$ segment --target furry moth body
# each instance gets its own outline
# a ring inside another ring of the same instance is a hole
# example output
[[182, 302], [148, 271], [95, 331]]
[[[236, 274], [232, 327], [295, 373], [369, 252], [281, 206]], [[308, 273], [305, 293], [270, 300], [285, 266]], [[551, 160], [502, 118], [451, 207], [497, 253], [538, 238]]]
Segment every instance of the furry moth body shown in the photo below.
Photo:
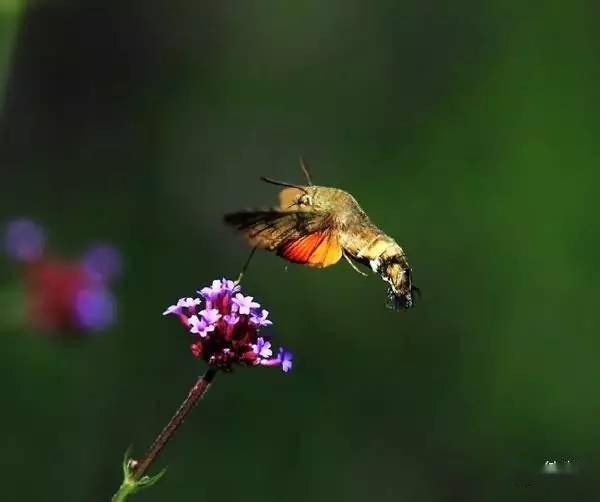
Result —
[[234, 227], [245, 237], [251, 246], [275, 252], [286, 260], [316, 268], [326, 267], [337, 263], [344, 255], [351, 264], [358, 263], [369, 267], [388, 283], [388, 306], [395, 309], [411, 308], [414, 304], [414, 293], [419, 290], [412, 285], [412, 272], [403, 249], [390, 237], [373, 224], [352, 195], [342, 189], [314, 185], [300, 186], [264, 179], [270, 183], [286, 186], [279, 194], [279, 205], [273, 208], [241, 211], [225, 215], [225, 222]]

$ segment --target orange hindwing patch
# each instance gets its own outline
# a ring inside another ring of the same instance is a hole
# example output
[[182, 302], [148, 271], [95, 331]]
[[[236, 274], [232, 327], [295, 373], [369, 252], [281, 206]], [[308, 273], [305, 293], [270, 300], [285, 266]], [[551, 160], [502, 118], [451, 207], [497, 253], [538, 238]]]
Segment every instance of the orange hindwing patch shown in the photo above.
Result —
[[295, 240], [289, 241], [280, 247], [278, 254], [292, 262], [298, 263], [317, 268], [323, 268], [334, 264], [338, 262], [342, 255], [342, 249], [335, 231], [327, 230], [310, 233]]

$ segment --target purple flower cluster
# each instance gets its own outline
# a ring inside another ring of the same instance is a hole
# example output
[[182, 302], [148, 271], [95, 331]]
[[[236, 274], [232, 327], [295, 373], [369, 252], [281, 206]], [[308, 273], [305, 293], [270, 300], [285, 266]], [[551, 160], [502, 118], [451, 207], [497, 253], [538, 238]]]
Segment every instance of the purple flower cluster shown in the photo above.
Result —
[[273, 324], [268, 318], [269, 312], [261, 307], [252, 296], [243, 296], [239, 283], [226, 279], [213, 281], [211, 286], [205, 287], [198, 291], [200, 298], [182, 298], [174, 305], [167, 308], [162, 315], [176, 315], [195, 339], [191, 346], [192, 355], [204, 359], [208, 364], [226, 371], [231, 371], [234, 364], [246, 366], [280, 366], [285, 373], [292, 369], [292, 353], [280, 348], [276, 356], [273, 355], [270, 338], [260, 334], [260, 328]]
[[115, 323], [117, 303], [111, 291], [110, 285], [119, 275], [122, 269], [121, 256], [117, 249], [107, 244], [93, 245], [79, 260], [67, 259], [51, 256], [46, 249], [46, 236], [43, 228], [32, 220], [21, 218], [9, 222], [5, 229], [3, 243], [6, 254], [13, 260], [21, 264], [20, 270], [26, 288], [28, 317], [31, 324], [45, 330], [68, 334], [74, 332], [91, 332], [102, 331]]

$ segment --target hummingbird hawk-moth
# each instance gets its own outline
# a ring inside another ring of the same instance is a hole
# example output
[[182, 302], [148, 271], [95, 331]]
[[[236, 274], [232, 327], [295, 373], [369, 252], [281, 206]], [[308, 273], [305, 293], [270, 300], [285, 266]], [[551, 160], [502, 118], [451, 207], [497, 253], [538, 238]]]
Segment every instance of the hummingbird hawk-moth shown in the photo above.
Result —
[[306, 166], [301, 162], [308, 184], [304, 186], [282, 182], [263, 177], [263, 181], [284, 187], [279, 194], [279, 203], [276, 207], [236, 212], [225, 215], [225, 222], [239, 230], [253, 247], [273, 251], [288, 261], [316, 268], [328, 267], [338, 262], [343, 256], [357, 272], [366, 275], [357, 268], [355, 263], [366, 265], [381, 276], [388, 284], [388, 307], [397, 309], [413, 307], [414, 301], [413, 294], [419, 291], [412, 283], [412, 272], [403, 249], [390, 237], [373, 224], [352, 195], [342, 189], [313, 185]]

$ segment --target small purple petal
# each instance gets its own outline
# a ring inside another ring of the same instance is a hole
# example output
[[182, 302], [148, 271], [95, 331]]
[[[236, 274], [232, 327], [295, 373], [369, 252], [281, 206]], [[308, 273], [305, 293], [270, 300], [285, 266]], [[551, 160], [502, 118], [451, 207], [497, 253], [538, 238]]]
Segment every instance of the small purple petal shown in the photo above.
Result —
[[235, 293], [241, 290], [241, 286], [235, 281], [230, 280], [223, 278], [221, 282], [222, 289], [228, 291], [232, 293]]
[[188, 327], [190, 328], [190, 332], [194, 333], [198, 333], [203, 327], [205, 323], [195, 315], [193, 315], [188, 318]]
[[197, 334], [201, 337], [206, 337], [207, 333], [213, 331], [215, 327], [206, 323], [205, 319], [199, 319], [196, 315], [192, 315], [188, 320], [188, 326], [191, 334]]
[[267, 341], [262, 337], [258, 337], [257, 344], [253, 344], [251, 345], [254, 352], [259, 356], [263, 358], [268, 358], [272, 356], [271, 343]]
[[206, 300], [214, 300], [223, 293], [233, 294], [241, 289], [237, 282], [233, 281], [224, 278], [220, 280], [213, 280], [211, 286], [202, 288], [198, 293], [202, 295]]
[[83, 265], [93, 278], [101, 281], [108, 282], [116, 278], [120, 275], [122, 268], [122, 260], [120, 252], [115, 247], [104, 244], [93, 247], [86, 252], [83, 258]]
[[218, 321], [221, 317], [219, 313], [218, 309], [206, 309], [200, 311], [200, 314], [207, 324], [213, 324]]
[[264, 326], [268, 326], [274, 324], [269, 320], [267, 319], [269, 312], [264, 308], [260, 313], [255, 308], [251, 313], [250, 321], [259, 327]]
[[78, 322], [82, 328], [97, 331], [102, 330], [108, 327], [114, 322], [116, 315], [116, 305], [113, 296], [105, 288], [93, 288], [81, 290], [78, 294], [75, 301], [75, 311]]
[[216, 296], [220, 294], [222, 289], [220, 280], [214, 280], [210, 287], [206, 287], [202, 288], [199, 292], [206, 300], [212, 300], [216, 298]]
[[198, 298], [194, 298], [188, 297], [180, 300], [181, 304], [183, 307], [192, 308], [201, 303], [201, 300]]
[[279, 349], [278, 359], [280, 360], [282, 369], [286, 373], [292, 370], [292, 362], [293, 356], [291, 352], [290, 351], [286, 351], [282, 348]]
[[211, 299], [213, 294], [213, 290], [209, 287], [205, 287], [200, 290], [196, 292], [201, 295], [203, 298], [207, 299]]
[[234, 304], [238, 305], [239, 309], [239, 313], [243, 315], [246, 314], [246, 315], [250, 314], [250, 310], [256, 308], [260, 307], [259, 303], [253, 301], [253, 296], [245, 296], [238, 292], [235, 297], [231, 300]]
[[4, 242], [5, 250], [9, 257], [17, 261], [30, 262], [39, 259], [43, 253], [46, 239], [43, 230], [39, 225], [28, 219], [19, 219], [13, 221], [7, 225]]
[[177, 304], [169, 306], [163, 313], [162, 315], [167, 315], [171, 314], [180, 315], [182, 310], [181, 300], [179, 300]]
[[172, 305], [167, 308], [163, 313], [163, 315], [167, 315], [172, 314], [181, 315], [183, 308], [192, 308], [201, 303], [200, 299], [188, 297], [189, 298], [183, 298], [179, 299], [176, 305]]
[[170, 305], [162, 314], [162, 315], [179, 314], [179, 307], [176, 305]]

